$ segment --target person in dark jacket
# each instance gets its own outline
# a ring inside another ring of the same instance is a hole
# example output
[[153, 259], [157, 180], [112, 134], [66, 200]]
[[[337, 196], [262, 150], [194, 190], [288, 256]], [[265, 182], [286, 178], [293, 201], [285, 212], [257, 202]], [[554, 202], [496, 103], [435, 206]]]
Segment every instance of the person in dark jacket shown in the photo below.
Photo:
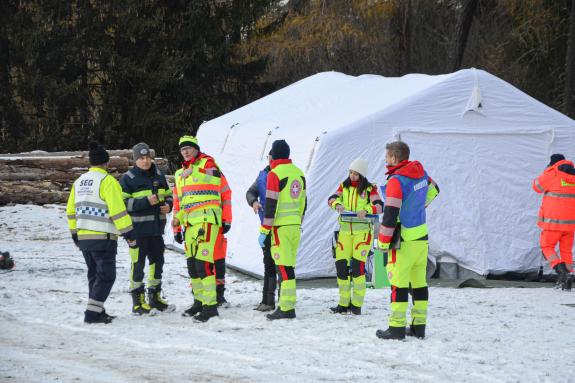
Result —
[[[259, 305], [253, 309], [263, 312], [275, 310], [275, 295], [277, 280], [275, 265], [271, 255], [271, 236], [268, 235], [262, 248], [263, 253], [264, 271], [264, 279], [262, 299]], [[246, 193], [246, 197], [248, 204], [260, 218], [260, 223], [263, 223], [267, 176], [270, 170], [269, 164], [259, 172], [258, 176]], [[271, 161], [271, 151], [268, 157], [268, 161]]]
[[[132, 219], [137, 243], [137, 247], [130, 249], [131, 262], [130, 283], [130, 290], [133, 302], [132, 312], [139, 315], [148, 314], [153, 309], [164, 311], [175, 311], [175, 306], [169, 304], [161, 297], [162, 285], [162, 274], [164, 262], [164, 246], [163, 235], [166, 222], [166, 216], [171, 210], [173, 205], [171, 191], [165, 177], [153, 162], [149, 146], [145, 143], [139, 143], [133, 147], [133, 157], [136, 165], [121, 177], [120, 181], [127, 210]], [[148, 303], [145, 298], [145, 285], [143, 281], [146, 256], [149, 262], [148, 281]]]

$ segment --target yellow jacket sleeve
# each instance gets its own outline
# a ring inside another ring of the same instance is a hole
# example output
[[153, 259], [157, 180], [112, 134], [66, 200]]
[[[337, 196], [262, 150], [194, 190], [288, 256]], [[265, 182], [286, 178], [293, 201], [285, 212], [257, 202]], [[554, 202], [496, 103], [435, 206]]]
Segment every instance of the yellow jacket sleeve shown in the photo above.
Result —
[[107, 203], [109, 214], [116, 228], [120, 233], [125, 234], [133, 229], [131, 218], [128, 213], [123, 199], [121, 187], [117, 180], [110, 176], [108, 176], [102, 181], [100, 193], [102, 199]]
[[66, 210], [68, 226], [72, 234], [78, 233], [77, 232], [77, 228], [75, 210], [75, 198], [74, 187], [73, 185], [67, 202], [67, 206]]
[[437, 184], [429, 176], [428, 183], [428, 190], [426, 198], [425, 207], [429, 206], [430, 203], [436, 198], [439, 193], [439, 188]]

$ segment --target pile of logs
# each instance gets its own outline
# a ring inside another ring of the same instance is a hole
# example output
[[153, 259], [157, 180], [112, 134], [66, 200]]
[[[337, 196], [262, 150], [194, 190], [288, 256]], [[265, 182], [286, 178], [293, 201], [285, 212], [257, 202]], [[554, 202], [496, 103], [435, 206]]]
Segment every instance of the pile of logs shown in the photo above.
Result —
[[[0, 206], [10, 203], [27, 204], [25, 203], [38, 204], [66, 203], [73, 181], [89, 168], [88, 152], [37, 152], [17, 154], [0, 154]], [[109, 167], [108, 171], [118, 179], [133, 165], [132, 150], [108, 150], [110, 157]], [[161, 158], [156, 158], [155, 163], [165, 174], [168, 170], [168, 161]]]

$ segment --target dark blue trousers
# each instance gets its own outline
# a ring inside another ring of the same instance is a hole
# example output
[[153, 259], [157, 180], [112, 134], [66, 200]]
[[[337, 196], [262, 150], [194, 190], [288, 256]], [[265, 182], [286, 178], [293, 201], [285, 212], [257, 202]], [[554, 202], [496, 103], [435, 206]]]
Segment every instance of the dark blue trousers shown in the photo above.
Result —
[[116, 251], [96, 251], [84, 250], [82, 251], [88, 270], [87, 274], [89, 289], [89, 299], [104, 303], [105, 302], [112, 288], [116, 278]]

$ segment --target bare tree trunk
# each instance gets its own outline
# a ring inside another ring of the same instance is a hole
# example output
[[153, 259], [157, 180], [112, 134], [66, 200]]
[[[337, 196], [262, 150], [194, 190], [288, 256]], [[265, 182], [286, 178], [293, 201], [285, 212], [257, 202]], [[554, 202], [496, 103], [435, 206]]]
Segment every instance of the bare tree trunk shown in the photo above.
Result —
[[564, 108], [565, 114], [575, 119], [575, 0], [571, 0], [570, 21], [569, 33], [567, 46], [566, 61], [565, 68], [566, 72], [564, 104]]
[[17, 10], [15, 4], [10, 1], [5, 1], [0, 4], [0, 143], [3, 143], [6, 138], [6, 133], [15, 138], [19, 138], [26, 134], [26, 128], [20, 112], [18, 110], [13, 98], [11, 75], [10, 76], [11, 66], [11, 56], [10, 47], [11, 43], [9, 39], [7, 27], [9, 18], [14, 16]]
[[453, 72], [459, 70], [461, 67], [465, 51], [468, 36], [479, 0], [464, 0], [462, 13], [458, 23], [454, 47], [452, 52], [453, 56], [452, 57], [450, 71]]
[[400, 4], [399, 13], [400, 21], [400, 40], [399, 38], [400, 63], [399, 74], [402, 75], [409, 73], [411, 69], [410, 42], [410, 16], [411, 0], [401, 0]]

